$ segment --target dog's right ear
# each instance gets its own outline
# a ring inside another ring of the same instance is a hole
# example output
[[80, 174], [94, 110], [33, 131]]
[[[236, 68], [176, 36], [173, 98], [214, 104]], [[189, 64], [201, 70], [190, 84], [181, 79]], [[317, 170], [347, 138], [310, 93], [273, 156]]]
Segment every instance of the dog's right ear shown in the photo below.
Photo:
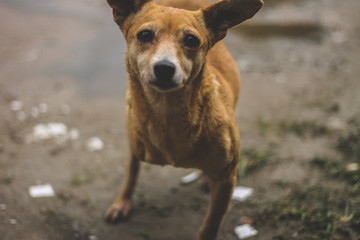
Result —
[[133, 14], [134, 14], [140, 10], [146, 3], [151, 2], [153, 1], [151, 0], [107, 0], [108, 3], [113, 10], [113, 14], [114, 20], [120, 27], [122, 29], [123, 24], [128, 17]]
[[259, 11], [263, 5], [263, 0], [221, 0], [223, 1], [218, 1], [207, 7], [202, 10], [205, 23], [210, 35], [211, 45], [213, 45], [218, 41], [224, 38], [226, 34], [228, 29], [250, 18], [256, 14]]

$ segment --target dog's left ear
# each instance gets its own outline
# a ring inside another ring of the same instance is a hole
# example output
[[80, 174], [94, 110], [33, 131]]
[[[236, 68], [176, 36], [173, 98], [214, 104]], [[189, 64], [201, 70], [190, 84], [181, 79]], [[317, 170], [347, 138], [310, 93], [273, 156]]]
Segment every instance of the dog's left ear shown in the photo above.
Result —
[[122, 28], [123, 24], [128, 17], [132, 14], [134, 14], [140, 10], [146, 3], [151, 2], [153, 1], [151, 0], [107, 0], [108, 3], [113, 10], [114, 21], [119, 25], [122, 30]]
[[263, 5], [263, 0], [222, 0], [224, 1], [219, 1], [203, 9], [202, 8], [203, 16], [204, 20], [207, 28], [210, 34], [211, 45], [213, 45], [218, 41], [225, 37], [228, 29], [252, 17], [260, 10]]

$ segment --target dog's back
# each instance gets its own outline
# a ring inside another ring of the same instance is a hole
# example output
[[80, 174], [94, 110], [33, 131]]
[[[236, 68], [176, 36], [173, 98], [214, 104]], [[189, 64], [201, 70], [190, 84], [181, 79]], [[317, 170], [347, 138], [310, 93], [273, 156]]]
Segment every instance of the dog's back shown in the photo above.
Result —
[[[220, 41], [209, 51], [207, 57], [207, 61], [212, 72], [217, 75], [219, 81], [221, 81], [220, 83], [224, 88], [228, 88], [223, 91], [227, 96], [223, 97], [229, 97], [228, 93], [231, 92], [233, 93], [232, 100], [234, 108], [235, 107], [240, 93], [241, 85], [240, 75], [235, 62], [230, 54], [227, 49], [223, 41]], [[184, 9], [194, 11], [209, 5], [211, 3], [206, 0], [160, 0], [159, 3], [161, 5]]]

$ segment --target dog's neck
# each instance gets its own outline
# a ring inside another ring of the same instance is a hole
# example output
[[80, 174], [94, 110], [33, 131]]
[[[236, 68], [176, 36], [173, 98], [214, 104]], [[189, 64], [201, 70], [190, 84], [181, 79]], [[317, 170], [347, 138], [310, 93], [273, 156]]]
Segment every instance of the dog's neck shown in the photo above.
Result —
[[146, 115], [146, 112], [160, 116], [181, 115], [186, 115], [190, 117], [199, 118], [198, 114], [203, 114], [204, 106], [212, 106], [211, 101], [216, 93], [216, 85], [213, 84], [214, 78], [205, 65], [199, 74], [186, 85], [180, 89], [168, 92], [160, 92], [149, 86], [146, 86], [137, 76], [139, 75], [130, 72], [129, 75], [130, 79], [129, 86], [130, 102], [129, 104], [133, 104], [131, 98], [136, 97], [136, 107]]

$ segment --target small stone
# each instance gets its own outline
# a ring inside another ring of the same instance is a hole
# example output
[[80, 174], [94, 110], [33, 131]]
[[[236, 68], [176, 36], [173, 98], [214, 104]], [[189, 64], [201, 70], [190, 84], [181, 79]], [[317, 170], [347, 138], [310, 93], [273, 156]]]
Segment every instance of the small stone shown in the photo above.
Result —
[[40, 113], [46, 113], [48, 110], [48, 105], [46, 103], [42, 103], [39, 105], [39, 109]]
[[33, 118], [37, 118], [39, 116], [40, 112], [38, 107], [32, 107], [31, 110], [31, 115]]
[[10, 219], [10, 224], [15, 225], [18, 223], [16, 219]]
[[33, 49], [29, 51], [25, 59], [26, 62], [33, 62], [37, 60], [39, 58], [40, 54], [39, 49]]
[[6, 210], [7, 209], [7, 205], [5, 204], [0, 204], [0, 210]]
[[22, 101], [14, 100], [16, 101], [12, 101], [10, 104], [10, 109], [13, 111], [19, 111], [23, 109], [23, 103]]
[[73, 128], [73, 130], [72, 128], [69, 132], [69, 138], [72, 140], [76, 140], [78, 139], [80, 134], [78, 129]]
[[327, 122], [327, 127], [331, 129], [332, 130], [343, 130], [347, 127], [346, 126], [345, 122], [337, 118], [330, 118]]
[[64, 105], [61, 107], [61, 111], [63, 115], [69, 115], [71, 111], [71, 107], [68, 105]]
[[92, 152], [102, 150], [104, 148], [104, 144], [102, 140], [98, 137], [94, 137], [90, 138], [87, 142], [87, 146], [88, 150]]
[[19, 111], [16, 115], [17, 119], [21, 121], [25, 121], [27, 118], [27, 114], [25, 112], [21, 111]]
[[359, 164], [357, 163], [351, 163], [347, 165], [346, 168], [347, 171], [350, 172], [358, 171], [359, 169]]

